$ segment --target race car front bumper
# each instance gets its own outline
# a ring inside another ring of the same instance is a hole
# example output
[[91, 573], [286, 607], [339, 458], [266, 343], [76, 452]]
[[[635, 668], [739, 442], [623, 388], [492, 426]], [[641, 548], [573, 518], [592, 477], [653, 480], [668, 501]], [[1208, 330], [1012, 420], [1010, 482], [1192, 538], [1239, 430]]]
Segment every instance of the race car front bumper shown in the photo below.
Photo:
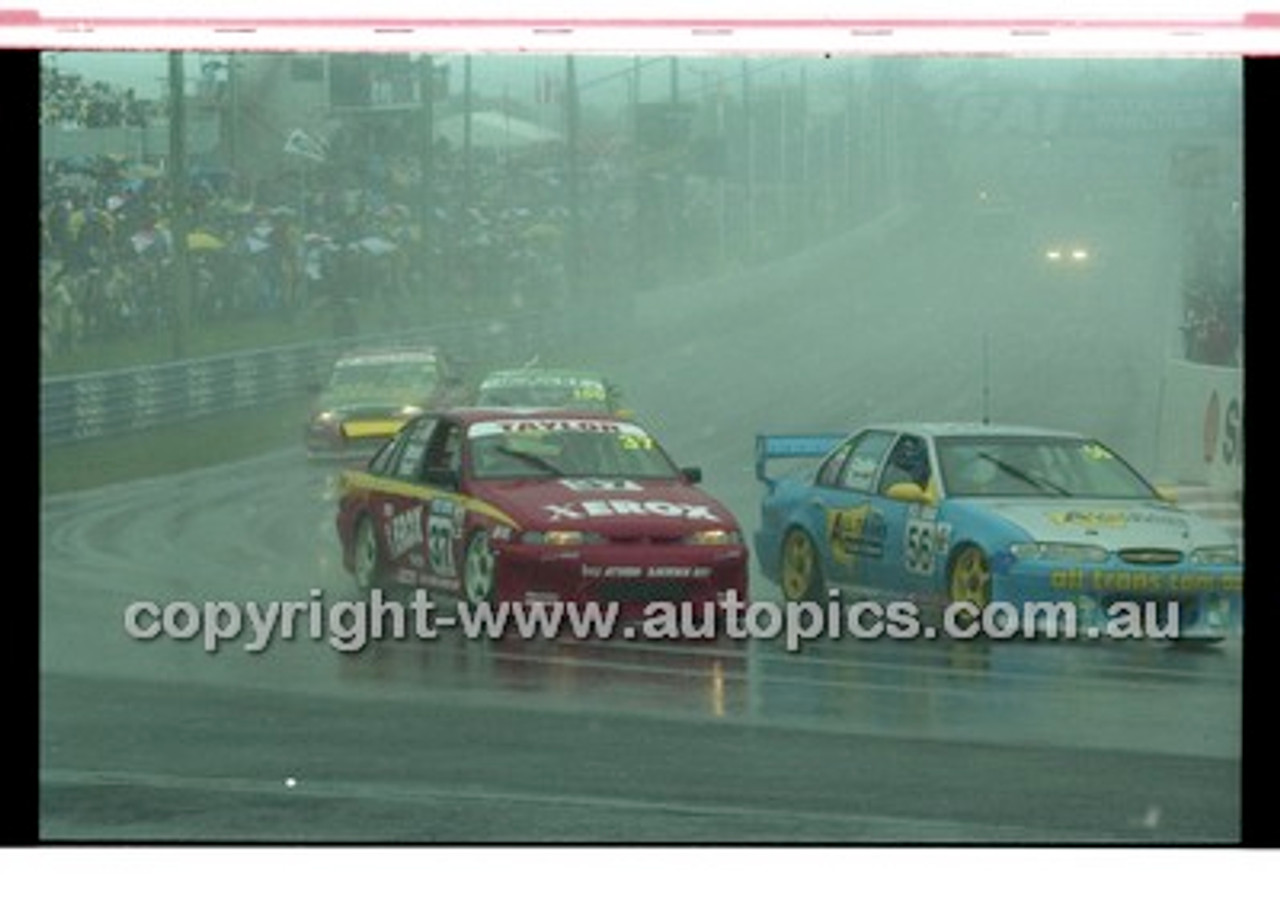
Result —
[[511, 542], [497, 547], [496, 594], [499, 601], [536, 602], [591, 602], [617, 604], [625, 617], [641, 617], [651, 608], [650, 603], [691, 604], [721, 608], [734, 597], [746, 602], [748, 551], [741, 544], [717, 547], [639, 544], [604, 544], [565, 548]]
[[1064, 602], [1073, 605], [1076, 627], [1088, 633], [1114, 633], [1118, 610], [1138, 615], [1139, 630], [1157, 632], [1179, 640], [1220, 639], [1241, 627], [1243, 572], [1239, 566], [1204, 567], [1184, 564], [1167, 566], [1141, 566], [1112, 561], [1102, 564], [1071, 566], [1042, 562], [997, 560], [997, 570], [992, 580], [992, 601], [1023, 609], [1034, 602], [1047, 609]]
[[307, 427], [304, 438], [308, 458], [315, 461], [358, 461], [370, 458], [403, 427], [403, 421], [380, 421], [374, 422], [349, 421], [343, 422], [314, 422]]

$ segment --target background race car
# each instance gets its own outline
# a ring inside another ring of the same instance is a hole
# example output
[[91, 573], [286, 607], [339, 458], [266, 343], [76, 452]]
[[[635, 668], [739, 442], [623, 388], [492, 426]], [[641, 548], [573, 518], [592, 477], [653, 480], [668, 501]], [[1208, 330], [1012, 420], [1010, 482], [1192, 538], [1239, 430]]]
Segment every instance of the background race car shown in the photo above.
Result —
[[559, 409], [593, 411], [628, 417], [632, 414], [622, 407], [620, 390], [617, 385], [595, 372], [579, 370], [527, 367], [490, 372], [480, 383], [475, 405], [487, 407], [510, 407]]
[[[853, 594], [967, 603], [976, 614], [995, 601], [1022, 610], [1028, 602], [1070, 602], [1082, 627], [1105, 628], [1108, 610], [1118, 601], [1153, 601], [1172, 616], [1155, 623], [1170, 636], [1216, 640], [1226, 637], [1234, 605], [1242, 600], [1242, 547], [1219, 525], [1174, 505], [1111, 449], [1088, 436], [1019, 426], [914, 424], [869, 426], [850, 435], [763, 435], [757, 438], [756, 474], [767, 486], [754, 548], [764, 574], [780, 586], [785, 600], [824, 600], [832, 587]], [[779, 479], [769, 475], [768, 464], [782, 458], [823, 460]]]
[[433, 349], [368, 351], [347, 354], [337, 361], [328, 383], [317, 395], [305, 432], [305, 443], [309, 456], [314, 459], [337, 458], [368, 458], [410, 418], [425, 411], [456, 404], [465, 398], [461, 380], [439, 352]]
[[462, 409], [417, 417], [373, 458], [366, 469], [342, 474], [337, 525], [345, 565], [362, 589], [397, 585], [426, 588], [475, 602], [610, 602], [637, 614], [651, 600], [699, 604], [705, 611], [721, 605], [730, 590], [746, 596], [748, 555], [739, 525], [729, 510], [696, 486], [702, 475], [697, 468], [678, 468], [651, 435], [634, 423], [599, 414]]

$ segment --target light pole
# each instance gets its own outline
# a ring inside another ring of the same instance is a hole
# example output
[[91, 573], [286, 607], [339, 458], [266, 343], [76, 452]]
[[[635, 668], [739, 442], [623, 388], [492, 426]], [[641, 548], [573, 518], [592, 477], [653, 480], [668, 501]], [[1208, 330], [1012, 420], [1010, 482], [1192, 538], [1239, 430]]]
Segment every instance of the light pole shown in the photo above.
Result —
[[239, 101], [241, 64], [236, 53], [228, 53], [226, 62], [227, 66], [227, 101], [228, 105], [227, 148], [228, 167], [231, 171], [233, 182], [238, 185], [240, 181], [240, 149], [239, 145], [240, 131], [240, 108]]
[[185, 99], [184, 60], [182, 51], [174, 51], [169, 53], [169, 103], [170, 107], [168, 163], [167, 168], [170, 235], [172, 240], [172, 280], [173, 294], [172, 349], [175, 360], [186, 356], [191, 297], [188, 246], [186, 171]]
[[418, 211], [419, 233], [419, 265], [425, 293], [429, 298], [433, 295], [437, 273], [433, 252], [432, 194], [434, 182], [435, 157], [434, 148], [434, 107], [435, 77], [434, 60], [432, 54], [425, 54], [419, 58], [419, 90], [421, 106], [421, 127], [419, 164], [420, 175]]
[[755, 210], [755, 165], [756, 161], [753, 102], [749, 63], [744, 60], [741, 65], [741, 70], [746, 158], [745, 186], [744, 191], [746, 239], [745, 244], [747, 260], [755, 259], [756, 241]]
[[569, 307], [577, 309], [581, 297], [581, 235], [578, 156], [579, 106], [575, 59], [571, 54], [565, 57], [566, 87], [565, 97], [566, 113], [566, 178], [568, 213], [565, 267]]

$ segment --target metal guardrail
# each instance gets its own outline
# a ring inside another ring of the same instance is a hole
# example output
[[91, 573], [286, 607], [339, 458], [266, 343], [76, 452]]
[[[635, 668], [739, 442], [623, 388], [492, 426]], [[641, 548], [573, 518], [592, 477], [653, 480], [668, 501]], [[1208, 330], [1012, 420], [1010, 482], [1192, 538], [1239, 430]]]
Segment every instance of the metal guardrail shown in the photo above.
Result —
[[531, 315], [482, 320], [348, 339], [284, 346], [164, 364], [41, 379], [41, 438], [43, 445], [57, 445], [118, 435], [274, 403], [305, 394], [308, 390], [327, 381], [333, 363], [342, 353], [359, 348], [435, 346], [463, 365], [507, 365], [526, 359], [563, 336], [564, 317], [551, 314]]

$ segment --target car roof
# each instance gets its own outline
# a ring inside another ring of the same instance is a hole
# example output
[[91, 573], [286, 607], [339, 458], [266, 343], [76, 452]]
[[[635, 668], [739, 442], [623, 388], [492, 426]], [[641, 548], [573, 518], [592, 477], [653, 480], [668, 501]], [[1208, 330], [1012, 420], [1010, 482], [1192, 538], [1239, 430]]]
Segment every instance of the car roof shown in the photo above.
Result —
[[505, 369], [492, 371], [485, 375], [481, 383], [481, 387], [492, 381], [515, 381], [534, 382], [557, 379], [570, 379], [605, 383], [606, 379], [599, 373], [587, 370], [562, 368], [543, 368], [521, 369]]
[[991, 437], [996, 436], [1027, 437], [1082, 438], [1086, 436], [1078, 432], [1027, 425], [999, 423], [965, 422], [932, 422], [907, 421], [901, 422], [874, 423], [858, 428], [858, 431], [871, 430], [906, 431], [930, 438], [949, 437]]
[[637, 428], [635, 423], [606, 412], [591, 410], [568, 410], [557, 407], [541, 407], [537, 408], [517, 407], [488, 407], [470, 406], [452, 408], [440, 414], [444, 416], [454, 418], [465, 424], [488, 421], [507, 420], [588, 420], [611, 421]]
[[441, 358], [439, 352], [433, 349], [412, 350], [408, 349], [374, 349], [370, 350], [351, 351], [344, 354], [337, 360], [336, 365], [349, 365], [380, 362], [439, 362]]

